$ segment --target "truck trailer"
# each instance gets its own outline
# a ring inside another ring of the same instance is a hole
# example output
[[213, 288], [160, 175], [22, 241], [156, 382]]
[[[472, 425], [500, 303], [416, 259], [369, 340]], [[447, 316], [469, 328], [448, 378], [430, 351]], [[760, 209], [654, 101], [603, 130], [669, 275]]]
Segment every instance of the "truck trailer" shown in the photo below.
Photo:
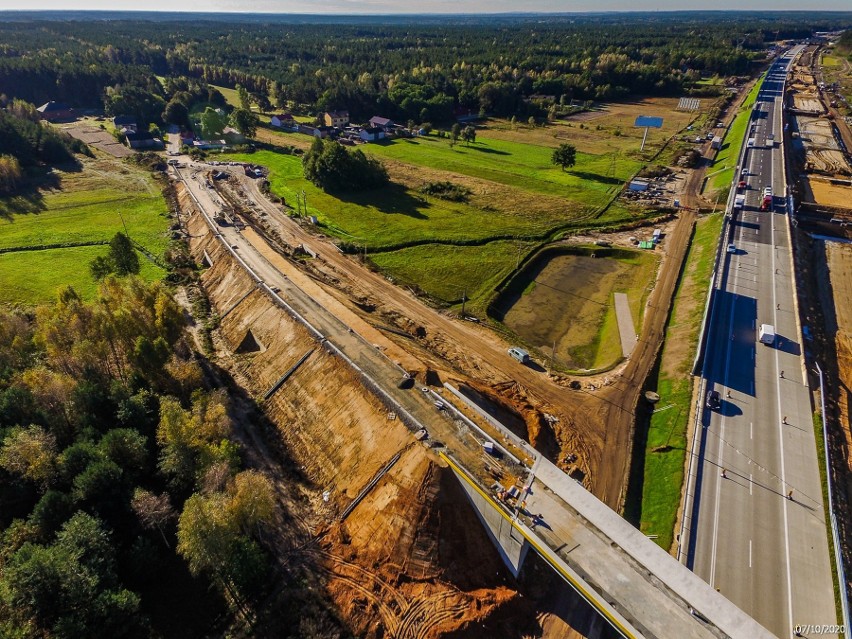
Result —
[[775, 330], [773, 325], [765, 324], [761, 324], [759, 330], [759, 341], [766, 345], [773, 345], [776, 337]]

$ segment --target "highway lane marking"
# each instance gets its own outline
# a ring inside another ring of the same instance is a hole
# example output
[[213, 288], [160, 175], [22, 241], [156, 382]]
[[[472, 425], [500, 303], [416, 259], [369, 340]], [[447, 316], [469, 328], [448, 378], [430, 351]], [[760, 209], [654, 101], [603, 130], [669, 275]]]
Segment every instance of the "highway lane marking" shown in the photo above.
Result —
[[753, 495], [753, 474], [750, 473], [749, 478], [749, 491], [750, 495]]
[[749, 543], [749, 568], [752, 568], [752, 541], [750, 538]]
[[[722, 483], [717, 477], [716, 482], [715, 508], [713, 530], [713, 538], [711, 556], [711, 570], [709, 584], [715, 588], [716, 561], [719, 533], [719, 519]], [[723, 448], [722, 444], [725, 438], [726, 415], [722, 414], [720, 421], [720, 429], [718, 441], [717, 459], [720, 466], [724, 467], [723, 460]], [[726, 351], [723, 383], [726, 387], [730, 387], [729, 383], [732, 348], [729, 342]], [[731, 302], [728, 332], [734, 335], [734, 322], [737, 297], [735, 296]], [[734, 271], [733, 284], [735, 290], [738, 285], [739, 271]]]
[[[788, 600], [788, 620], [790, 628], [794, 627], [793, 619], [792, 581], [790, 559], [790, 536], [788, 516], [788, 499], [783, 499], [784, 528]], [[784, 430], [781, 419], [776, 419], [779, 431], [780, 453], [782, 490], [787, 491], [786, 471], [784, 456]], [[777, 318], [777, 303], [775, 270], [776, 266], [776, 252], [772, 251], [772, 308], [773, 320], [776, 326], [778, 325]], [[776, 417], [782, 414], [780, 382], [782, 378], [776, 377], [776, 390], [777, 412]], [[774, 349], [776, 372], [780, 369], [780, 356], [779, 349]], [[771, 237], [773, 246], [776, 246], [775, 225], [773, 224]], [[774, 174], [774, 158], [771, 154], [770, 158], [773, 162], [772, 174]]]
[[[753, 439], [753, 422], [750, 422], [750, 439], [754, 440]], [[753, 354], [754, 356], [754, 352], [753, 350]]]

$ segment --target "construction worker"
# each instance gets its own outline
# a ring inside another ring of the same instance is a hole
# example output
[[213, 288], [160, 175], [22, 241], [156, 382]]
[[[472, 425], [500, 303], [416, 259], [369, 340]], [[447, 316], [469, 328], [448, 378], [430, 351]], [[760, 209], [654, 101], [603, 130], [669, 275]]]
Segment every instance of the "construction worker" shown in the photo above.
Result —
[[726, 396], [729, 400], [732, 397], [731, 392], [732, 391], [728, 390], [726, 392]]
[[792, 501], [793, 497], [793, 490], [790, 490], [787, 495], [787, 499]]
[[780, 378], [783, 379], [784, 379], [784, 372], [782, 369], [780, 372]]
[[725, 478], [727, 478], [726, 469], [723, 467], [721, 470], [720, 476], [724, 479]]
[[782, 419], [782, 424], [786, 425], [788, 424], [787, 417], [788, 416], [784, 416]]

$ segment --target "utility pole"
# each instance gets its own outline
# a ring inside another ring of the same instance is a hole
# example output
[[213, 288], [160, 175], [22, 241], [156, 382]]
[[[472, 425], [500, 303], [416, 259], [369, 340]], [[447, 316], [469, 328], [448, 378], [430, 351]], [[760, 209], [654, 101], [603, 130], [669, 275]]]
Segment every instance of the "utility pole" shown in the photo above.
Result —
[[462, 319], [464, 319], [465, 315], [466, 294], [466, 287], [463, 291], [462, 307], [461, 312]]
[[129, 240], [130, 238], [129, 232], [127, 228], [126, 223], [121, 212], [119, 210], [118, 212], [119, 216], [122, 222], [123, 227], [126, 235]]

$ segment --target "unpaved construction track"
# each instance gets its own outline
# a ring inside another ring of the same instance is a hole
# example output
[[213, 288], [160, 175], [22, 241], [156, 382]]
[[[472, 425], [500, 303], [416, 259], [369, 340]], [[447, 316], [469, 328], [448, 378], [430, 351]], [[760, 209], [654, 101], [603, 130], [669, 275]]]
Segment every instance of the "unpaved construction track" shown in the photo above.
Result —
[[[502, 583], [507, 579], [498, 555], [467, 506], [450, 473], [434, 464], [422, 446], [413, 444], [410, 431], [397, 419], [389, 419], [387, 408], [365, 389], [350, 367], [325, 348], [317, 348], [263, 405], [300, 474], [310, 480], [306, 501], [289, 508], [316, 539], [296, 546], [283, 538], [278, 546], [282, 562], [303, 564], [322, 579], [323, 587], [355, 633], [366, 637], [435, 638], [482, 619], [517, 595]], [[202, 278], [216, 309], [233, 309], [221, 321], [218, 332], [225, 348], [220, 361], [243, 387], [259, 398], [295, 362], [316, 346], [315, 337], [261, 292], [243, 293], [255, 284], [207, 229], [204, 219], [196, 215], [187, 222], [193, 253], [197, 259], [206, 253], [212, 262]], [[339, 523], [339, 514], [396, 454], [399, 459], [343, 522]], [[267, 463], [262, 466], [275, 478], [279, 471]], [[519, 618], [519, 628], [528, 622]]]
[[[311, 233], [289, 217], [262, 193], [258, 181], [240, 176], [240, 186], [253, 205], [264, 213], [263, 233], [274, 235], [282, 245], [293, 247], [302, 245], [321, 257], [313, 263], [318, 278], [335, 285], [322, 287], [324, 294], [366, 322], [390, 323], [413, 338], [401, 343], [393, 333], [386, 332], [376, 343], [389, 346], [388, 352], [402, 350], [408, 353], [407, 369], [424, 371], [428, 368], [451, 374], [461, 373], [496, 387], [510, 382], [537, 411], [555, 416], [559, 421], [546, 424], [562, 452], [575, 454], [593, 492], [611, 507], [618, 509], [621, 505], [630, 457], [634, 411], [641, 387], [655, 359], [680, 267], [688, 245], [696, 213], [684, 212], [666, 241], [666, 254], [659, 271], [659, 278], [645, 310], [639, 342], [631, 358], [621, 369], [607, 376], [609, 386], [601, 380], [581, 380], [582, 390], [568, 389], [569, 378], [551, 375], [514, 362], [506, 354], [506, 344], [488, 329], [466, 322], [460, 322], [425, 304], [408, 291], [398, 288], [351, 257], [339, 253], [331, 243]], [[259, 236], [248, 236], [256, 249], [271, 259], [269, 243]], [[508, 407], [515, 404], [514, 398], [504, 398]], [[421, 361], [410, 368], [411, 356]], [[374, 309], [372, 313], [364, 313], [364, 306]]]

